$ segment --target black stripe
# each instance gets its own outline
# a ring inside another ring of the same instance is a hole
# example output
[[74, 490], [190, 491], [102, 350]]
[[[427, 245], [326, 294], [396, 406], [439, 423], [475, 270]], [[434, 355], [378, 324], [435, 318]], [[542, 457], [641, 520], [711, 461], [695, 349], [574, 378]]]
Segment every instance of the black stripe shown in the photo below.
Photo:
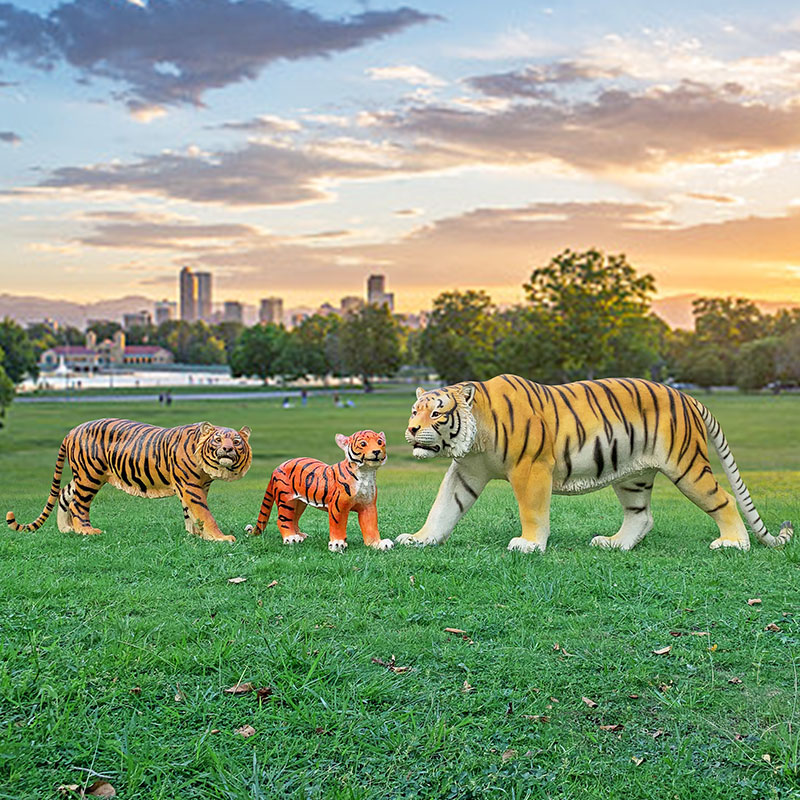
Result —
[[593, 457], [597, 467], [597, 477], [600, 477], [604, 468], [604, 457], [599, 437], [596, 436]]

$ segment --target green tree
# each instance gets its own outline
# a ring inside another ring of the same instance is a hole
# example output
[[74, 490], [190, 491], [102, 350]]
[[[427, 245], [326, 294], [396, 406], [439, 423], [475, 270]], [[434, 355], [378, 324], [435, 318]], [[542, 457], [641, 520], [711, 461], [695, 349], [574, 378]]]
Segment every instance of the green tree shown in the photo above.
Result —
[[361, 376], [365, 391], [371, 391], [370, 376], [392, 376], [400, 366], [400, 348], [398, 327], [397, 323], [386, 306], [367, 305], [357, 311], [350, 313], [342, 323], [338, 337], [341, 356], [346, 374]]
[[150, 344], [155, 341], [156, 331], [156, 327], [151, 324], [149, 325], [134, 325], [125, 330], [126, 343], [132, 345], [141, 345]]
[[666, 323], [653, 313], [646, 316], [636, 316], [632, 315], [624, 317], [619, 329], [609, 342], [610, 354], [607, 361], [602, 364], [601, 371], [604, 376], [628, 376], [658, 379], [665, 377], [662, 373], [666, 366], [667, 339], [669, 334], [669, 329]]
[[334, 314], [326, 315], [315, 314], [305, 319], [290, 332], [290, 346], [286, 360], [293, 376], [298, 377], [309, 375], [321, 377], [338, 372], [341, 368], [341, 360], [338, 353], [338, 336], [341, 326], [341, 319]]
[[727, 368], [722, 357], [724, 352], [714, 344], [706, 344], [690, 350], [682, 364], [681, 377], [708, 390], [713, 386], [725, 384], [727, 380]]
[[226, 359], [229, 359], [238, 339], [245, 327], [241, 322], [225, 321], [210, 327], [215, 338], [221, 340], [224, 344]]
[[744, 391], [753, 391], [764, 387], [775, 380], [777, 375], [776, 366], [777, 353], [780, 342], [779, 337], [768, 337], [744, 343], [739, 349], [735, 361], [735, 380], [737, 387]]
[[117, 322], [105, 320], [98, 320], [91, 323], [86, 329], [87, 332], [92, 331], [96, 336], [98, 342], [102, 342], [108, 339], [113, 339], [114, 334], [118, 331], [122, 330], [122, 326]]
[[58, 345], [58, 340], [49, 327], [42, 323], [36, 323], [27, 326], [25, 330], [26, 335], [32, 346], [35, 358], [38, 361], [42, 353]]
[[441, 293], [434, 301], [427, 325], [419, 337], [418, 349], [421, 362], [432, 367], [446, 383], [450, 384], [469, 379], [484, 379], [496, 370], [495, 345], [498, 325], [502, 328], [502, 318], [495, 319], [494, 308], [491, 298], [486, 292], [473, 290], [461, 291], [455, 290]]
[[229, 361], [232, 373], [235, 377], [244, 376], [258, 376], [265, 382], [270, 377], [284, 375], [287, 369], [286, 356], [289, 346], [289, 336], [283, 326], [271, 324], [259, 325], [243, 330], [233, 350]]
[[775, 365], [777, 378], [782, 382], [794, 385], [800, 384], [800, 325], [779, 338], [776, 353]]
[[549, 334], [558, 345], [560, 371], [564, 380], [574, 375], [593, 377], [614, 358], [614, 344], [626, 327], [630, 330], [633, 320], [644, 317], [649, 313], [650, 299], [655, 289], [654, 277], [648, 274], [638, 275], [623, 255], [606, 255], [594, 248], [581, 253], [566, 250], [552, 259], [548, 265], [534, 270], [529, 281], [524, 286], [529, 303], [547, 313]]
[[179, 320], [170, 320], [159, 326], [155, 333], [156, 343], [172, 352], [177, 363], [183, 363], [205, 365], [222, 364], [226, 363], [225, 342], [214, 335], [210, 327], [204, 321], [198, 321], [191, 323]]
[[[5, 410], [13, 401], [15, 394], [15, 384], [7, 374], [3, 366], [0, 366], [0, 417], [5, 417]], [[0, 347], [0, 365], [4, 361], [4, 353]], [[0, 423], [1, 428], [3, 423]]]
[[7, 316], [0, 324], [0, 350], [3, 354], [2, 365], [8, 378], [15, 384], [20, 383], [27, 374], [36, 379], [39, 373], [38, 362], [34, 348], [23, 328]]

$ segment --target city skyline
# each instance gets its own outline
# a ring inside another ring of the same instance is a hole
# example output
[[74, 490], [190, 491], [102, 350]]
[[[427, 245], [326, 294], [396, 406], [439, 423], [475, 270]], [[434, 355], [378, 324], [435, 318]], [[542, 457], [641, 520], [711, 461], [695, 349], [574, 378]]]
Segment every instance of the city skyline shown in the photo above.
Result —
[[[800, 12], [777, 0], [760, 3], [676, 0], [668, 9], [613, 2], [602, 6], [578, 0], [556, 4], [501, 1], [489, 7], [438, 0], [403, 4], [318, 0], [301, 8], [288, 2], [218, 0], [191, 10], [196, 23], [189, 32], [180, 24], [187, 0], [118, 0], [95, 8], [87, 1], [17, 0], [0, 9], [0, 266], [4, 291], [86, 302], [134, 293], [157, 301], [172, 293], [175, 270], [187, 265], [196, 274], [213, 274], [214, 295], [257, 307], [266, 287], [288, 307], [317, 306], [361, 287], [372, 273], [387, 275], [400, 313], [426, 309], [439, 291], [484, 287], [497, 303], [521, 302], [530, 272], [566, 248], [624, 252], [635, 269], [655, 275], [659, 296], [737, 294], [775, 302], [800, 302]], [[247, 37], [250, 31], [270, 30], [271, 37]]]

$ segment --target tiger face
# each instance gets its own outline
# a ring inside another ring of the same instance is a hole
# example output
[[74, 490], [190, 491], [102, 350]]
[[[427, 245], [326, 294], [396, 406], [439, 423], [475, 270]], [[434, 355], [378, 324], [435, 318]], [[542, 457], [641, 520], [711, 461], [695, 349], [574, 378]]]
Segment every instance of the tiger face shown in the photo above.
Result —
[[224, 480], [234, 480], [244, 475], [248, 470], [252, 461], [252, 453], [248, 440], [251, 432], [250, 428], [245, 426], [238, 431], [234, 429], [215, 426], [207, 422], [202, 422], [200, 430], [200, 438], [196, 452], [200, 468], [212, 477]]
[[387, 457], [386, 450], [386, 438], [383, 432], [377, 433], [371, 430], [363, 430], [355, 433], [348, 437], [338, 433], [335, 438], [336, 443], [346, 454], [348, 461], [361, 467], [376, 468], [385, 463]]
[[467, 383], [441, 389], [426, 391], [421, 387], [417, 389], [417, 400], [413, 406], [405, 436], [407, 442], [413, 446], [413, 456], [421, 459], [434, 457], [440, 455], [456, 458], [466, 455], [473, 443], [477, 427], [471, 408], [475, 390], [474, 385]]

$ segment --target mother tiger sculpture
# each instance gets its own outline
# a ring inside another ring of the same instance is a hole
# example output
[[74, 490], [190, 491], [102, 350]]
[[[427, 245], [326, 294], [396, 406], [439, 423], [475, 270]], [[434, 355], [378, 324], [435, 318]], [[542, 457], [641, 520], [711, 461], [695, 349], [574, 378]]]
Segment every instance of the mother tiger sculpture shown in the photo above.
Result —
[[[42, 526], [58, 502], [57, 522], [60, 532], [74, 532], [87, 535], [102, 533], [89, 521], [89, 506], [97, 493], [106, 482], [132, 495], [157, 498], [178, 495], [183, 505], [186, 530], [208, 540], [235, 541], [235, 536], [223, 534], [210, 512], [207, 503], [208, 488], [214, 479], [229, 481], [241, 478], [249, 469], [253, 457], [248, 441], [250, 429], [245, 427], [238, 431], [203, 422], [167, 429], [143, 423], [119, 419], [101, 419], [81, 424], [68, 433], [60, 447], [49, 498], [40, 516], [31, 524], [18, 524], [12, 511], [7, 512], [7, 524], [14, 530], [34, 531]], [[65, 457], [69, 462], [73, 477], [69, 484], [59, 491]]]
[[754, 506], [717, 420], [699, 401], [666, 385], [631, 378], [590, 380], [554, 386], [540, 384], [512, 375], [501, 375], [485, 382], [467, 382], [427, 392], [420, 387], [405, 436], [418, 459], [444, 455], [453, 459], [422, 530], [399, 536], [397, 543], [429, 545], [444, 542], [491, 478], [503, 478], [510, 482], [518, 503], [523, 535], [510, 539], [508, 550], [544, 551], [549, 535], [551, 494], [582, 494], [611, 484], [624, 509], [623, 525], [614, 536], [594, 536], [592, 545], [628, 550], [635, 546], [654, 525], [649, 501], [656, 472], [662, 472], [719, 526], [719, 536], [709, 546], [749, 549], [749, 536], [731, 496], [719, 486], [709, 464], [707, 442], [709, 436], [743, 513], [756, 538], [770, 548], [786, 543], [794, 533], [790, 522], [784, 522], [777, 537], [768, 533]]

